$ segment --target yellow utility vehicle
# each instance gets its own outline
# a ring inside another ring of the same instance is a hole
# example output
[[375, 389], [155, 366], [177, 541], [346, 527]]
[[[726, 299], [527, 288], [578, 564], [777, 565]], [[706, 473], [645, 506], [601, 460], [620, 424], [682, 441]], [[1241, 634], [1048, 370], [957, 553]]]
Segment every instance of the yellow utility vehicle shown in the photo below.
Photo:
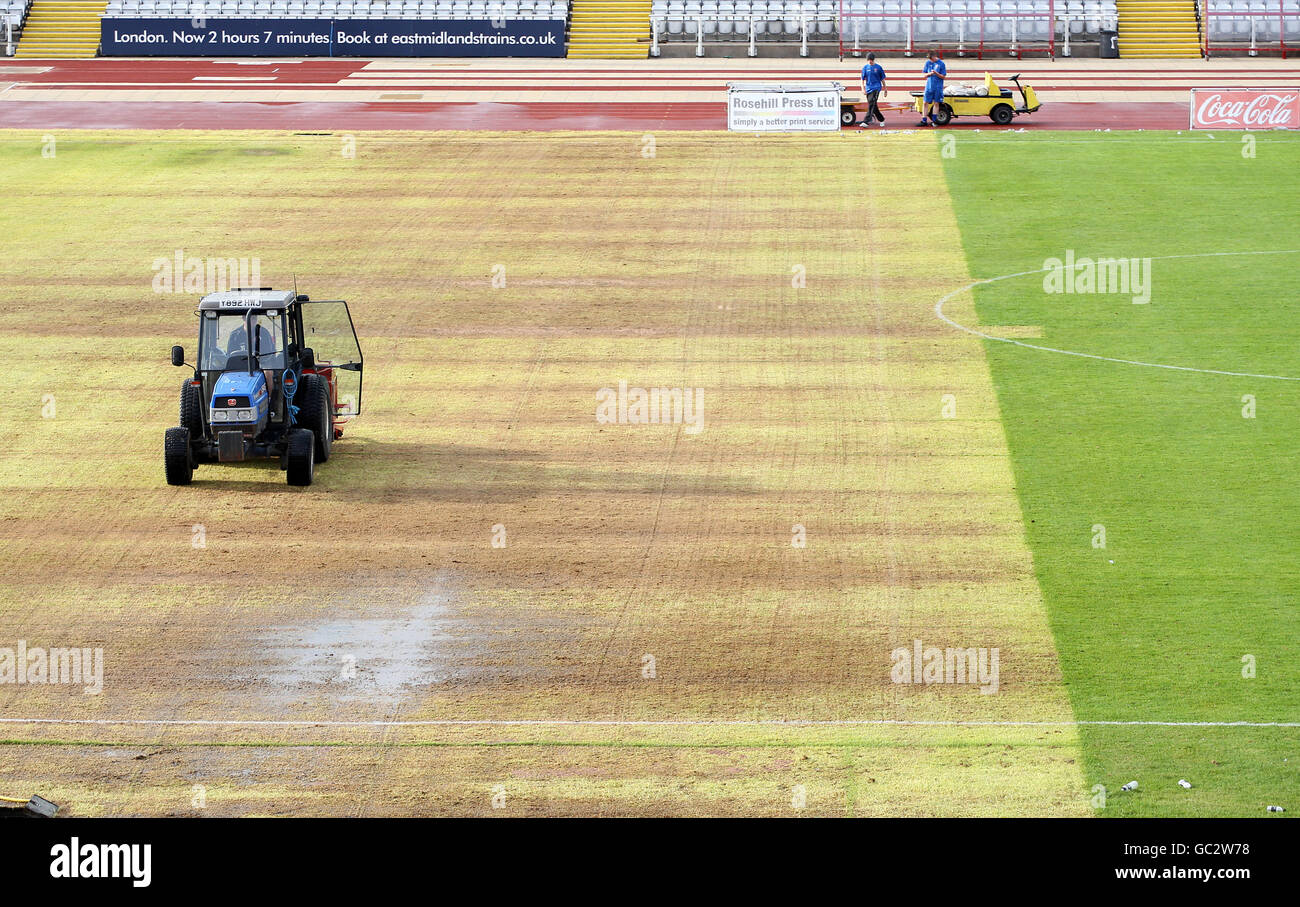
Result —
[[[1009, 77], [1019, 91], [1023, 102], [1020, 106], [1015, 106], [1013, 90], [998, 87], [989, 73], [985, 72], [983, 94], [949, 94], [946, 90], [941, 106], [932, 119], [940, 126], [946, 125], [956, 116], [987, 116], [995, 123], [1001, 125], [1010, 124], [1015, 116], [1036, 112], [1041, 105], [1032, 86], [1019, 84], [1019, 74]], [[926, 107], [922, 91], [912, 91], [913, 107], [918, 114], [924, 115]]]

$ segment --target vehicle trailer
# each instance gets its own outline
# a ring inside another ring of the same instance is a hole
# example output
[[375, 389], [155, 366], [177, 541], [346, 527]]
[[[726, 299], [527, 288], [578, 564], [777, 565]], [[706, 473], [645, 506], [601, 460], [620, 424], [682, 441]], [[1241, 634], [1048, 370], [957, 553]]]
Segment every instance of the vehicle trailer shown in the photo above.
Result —
[[[198, 353], [192, 376], [181, 385], [180, 425], [166, 431], [164, 448], [165, 472], [168, 485], [189, 485], [201, 463], [238, 463], [258, 458], [278, 458], [289, 485], [306, 486], [313, 483], [316, 465], [328, 461], [334, 441], [342, 438], [344, 425], [361, 412], [363, 359], [346, 301], [316, 301], [293, 292], [260, 287], [210, 294], [200, 299]], [[186, 367], [184, 348], [172, 347], [172, 364]]]

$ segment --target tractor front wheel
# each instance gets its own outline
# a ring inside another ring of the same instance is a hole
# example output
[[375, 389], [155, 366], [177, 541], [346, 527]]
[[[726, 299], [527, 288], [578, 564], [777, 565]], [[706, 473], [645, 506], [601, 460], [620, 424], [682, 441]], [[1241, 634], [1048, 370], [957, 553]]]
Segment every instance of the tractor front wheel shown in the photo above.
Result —
[[303, 375], [301, 386], [295, 398], [301, 400], [297, 421], [298, 425], [312, 431], [315, 436], [315, 458], [317, 462], [324, 463], [330, 458], [333, 436], [333, 417], [328, 384], [325, 379], [317, 375]]
[[857, 120], [856, 114], [853, 108], [851, 107], [841, 107], [841, 123], [845, 126], [852, 126], [856, 124]]
[[193, 466], [190, 448], [190, 431], [184, 427], [174, 427], [166, 430], [164, 448], [166, 481], [169, 485], [180, 486], [192, 484]]
[[287, 483], [292, 486], [310, 486], [314, 478], [315, 452], [315, 441], [312, 430], [296, 427], [288, 432], [286, 458]]
[[990, 118], [995, 124], [1002, 125], [1007, 125], [1012, 122], [1014, 115], [1013, 108], [1005, 104], [998, 104], [990, 113]]

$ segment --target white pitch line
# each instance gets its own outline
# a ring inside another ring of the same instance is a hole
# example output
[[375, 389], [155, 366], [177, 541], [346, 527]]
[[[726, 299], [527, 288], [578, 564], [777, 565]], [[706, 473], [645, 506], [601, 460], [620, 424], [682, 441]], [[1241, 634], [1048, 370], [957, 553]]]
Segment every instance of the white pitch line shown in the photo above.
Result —
[[346, 728], [449, 727], [756, 727], [772, 728], [793, 727], [866, 727], [889, 726], [914, 727], [1059, 727], [1104, 726], [1299, 728], [1300, 722], [1112, 720], [1044, 721], [977, 720], [966, 721], [879, 719], [847, 720], [719, 720], [481, 719], [334, 721], [237, 719], [98, 719], [0, 718], [2, 724], [88, 725], [99, 726], [154, 726], [289, 727], [300, 728], [323, 727]]
[[[960, 294], [971, 291], [977, 286], [1046, 272], [1053, 269], [1045, 267], [1037, 269], [975, 281], [942, 297], [935, 305], [934, 310], [937, 317], [950, 326], [983, 339], [1007, 343], [1030, 349], [1115, 363], [1170, 370], [1238, 377], [1286, 381], [1300, 381], [1300, 377], [1247, 373], [1149, 362], [1112, 357], [1077, 351], [1054, 348], [1029, 343], [1011, 338], [995, 336], [961, 324], [948, 317], [943, 311], [944, 304]], [[1276, 250], [1270, 251], [1218, 252], [1184, 254], [1153, 257], [1152, 261], [1165, 260], [1250, 255], [1275, 255], [1300, 254], [1300, 250]]]

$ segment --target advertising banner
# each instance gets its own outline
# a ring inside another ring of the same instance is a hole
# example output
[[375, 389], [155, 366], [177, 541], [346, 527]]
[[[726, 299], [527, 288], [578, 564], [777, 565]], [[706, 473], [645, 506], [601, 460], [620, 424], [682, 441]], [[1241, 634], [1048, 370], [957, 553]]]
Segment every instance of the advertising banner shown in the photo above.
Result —
[[1245, 130], [1300, 129], [1300, 89], [1199, 89], [1192, 89], [1191, 108], [1191, 129], [1236, 129]]
[[272, 19], [178, 19], [106, 18], [101, 20], [101, 53], [105, 56], [250, 56], [475, 57], [561, 57], [565, 56], [564, 20], [485, 20], [331, 19], [278, 18]]
[[763, 132], [837, 131], [840, 127], [840, 97], [844, 86], [837, 82], [786, 84], [728, 83], [728, 129], [732, 131]]

